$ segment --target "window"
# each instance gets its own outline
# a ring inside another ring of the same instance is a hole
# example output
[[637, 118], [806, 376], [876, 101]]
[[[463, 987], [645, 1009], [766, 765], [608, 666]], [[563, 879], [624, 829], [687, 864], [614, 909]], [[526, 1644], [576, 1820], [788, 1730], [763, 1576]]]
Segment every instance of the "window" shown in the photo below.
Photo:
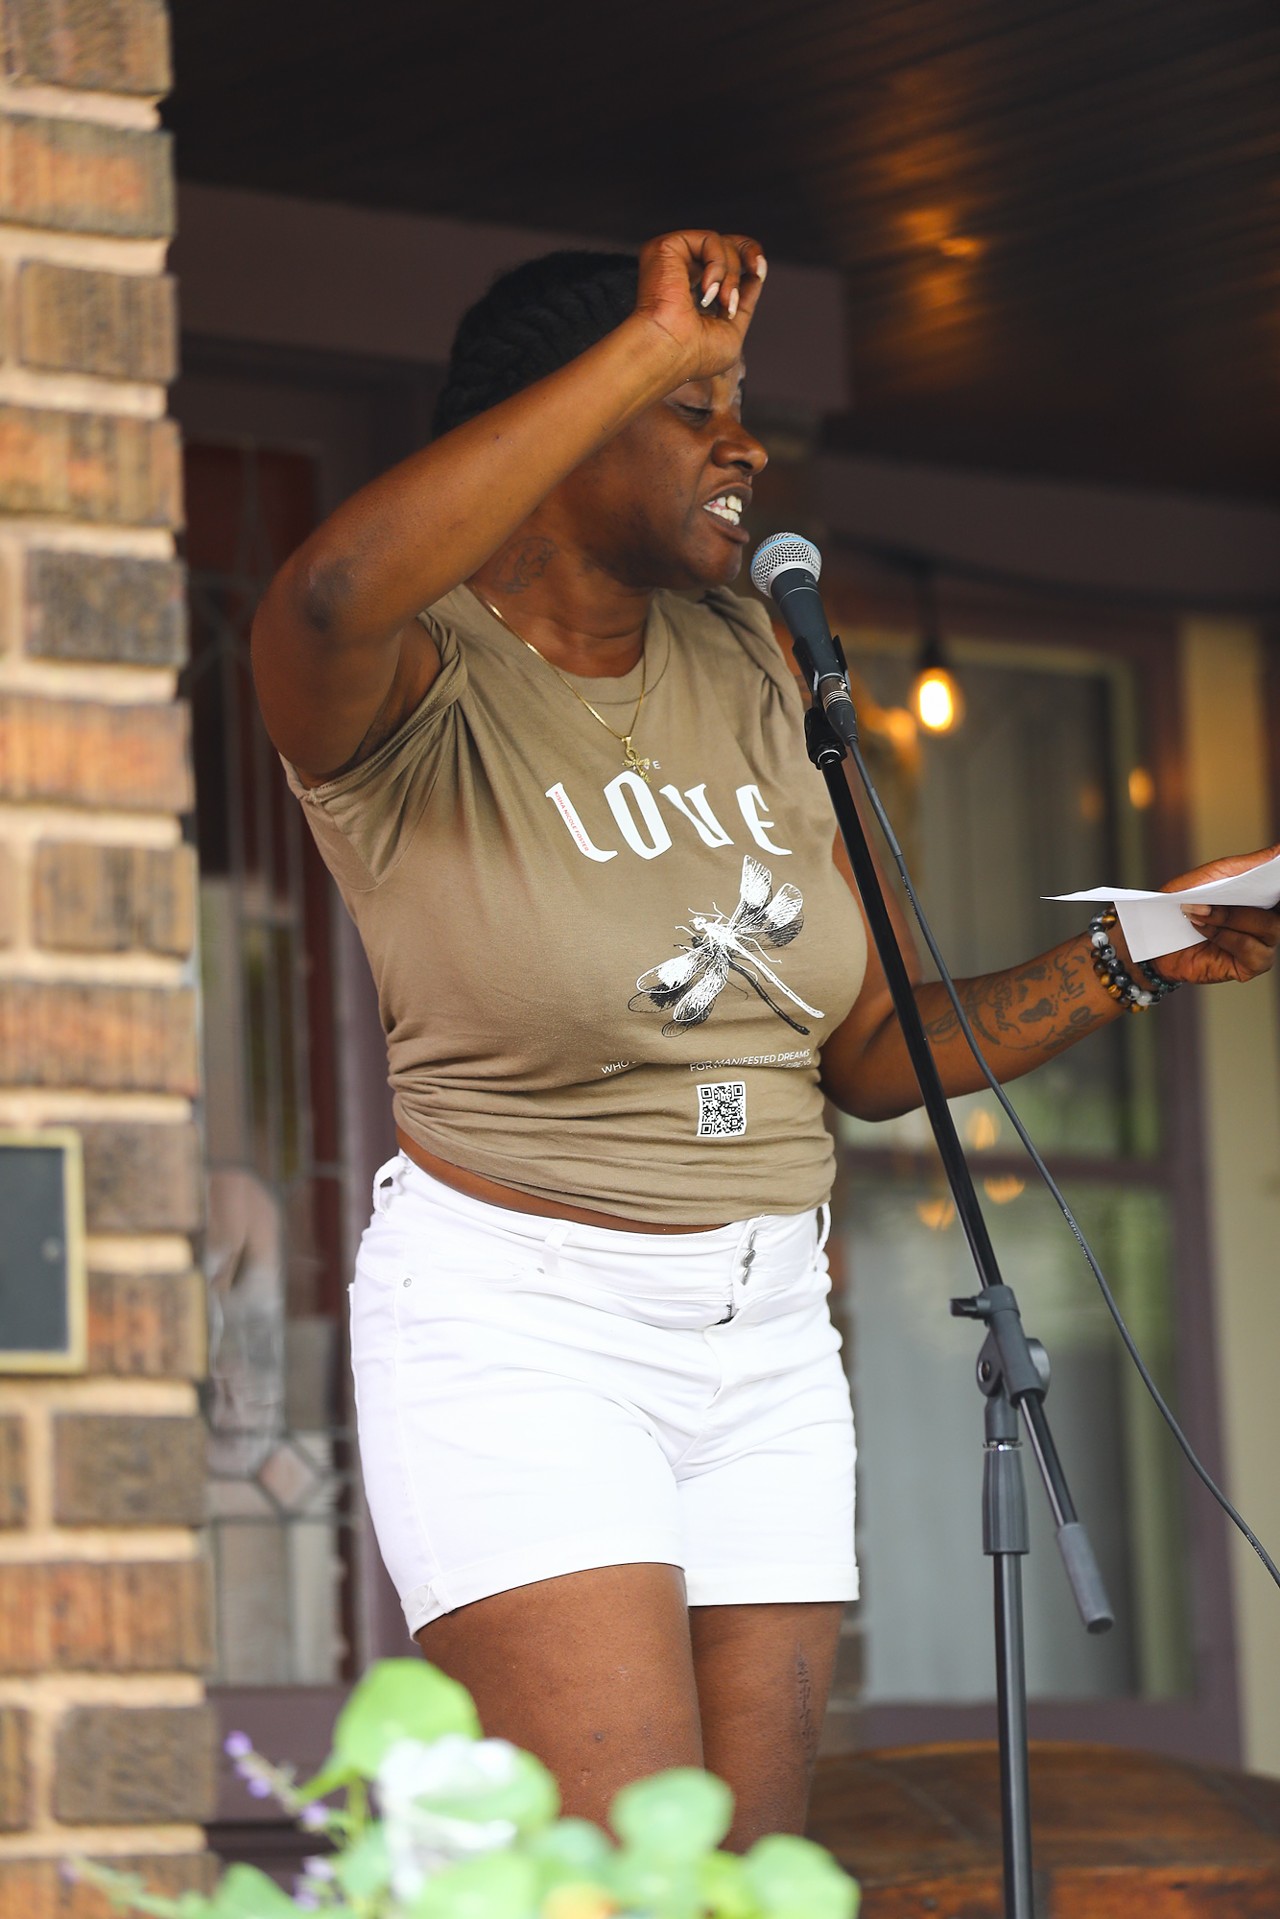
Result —
[[[382, 1030], [370, 970], [261, 724], [249, 676], [248, 627], [260, 593], [282, 560], [328, 511], [421, 440], [435, 382], [375, 363], [186, 338], [173, 407], [185, 439], [192, 654], [186, 689], [192, 703], [202, 895], [206, 1150], [214, 1187], [205, 1260], [214, 1294], [208, 1403], [217, 1661], [210, 1695], [224, 1730], [244, 1729], [264, 1752], [288, 1755], [304, 1774], [322, 1764], [350, 1678], [375, 1656], [405, 1651], [404, 1617], [376, 1554], [358, 1482], [345, 1338], [346, 1286], [376, 1167], [394, 1150]], [[219, 1852], [279, 1871], [303, 1843], [274, 1802], [252, 1800], [230, 1767], [222, 1768], [214, 1836]]]
[[353, 1519], [352, 1443], [341, 1416], [338, 1302], [344, 1297], [335, 1079], [329, 883], [258, 715], [249, 666], [249, 625], [264, 585], [317, 519], [316, 462], [304, 452], [190, 441], [186, 449], [192, 656], [187, 678], [196, 756], [208, 1209], [204, 1256], [210, 1296], [209, 1425], [209, 1535], [215, 1582], [216, 1685], [326, 1684], [351, 1675], [355, 1640], [346, 1538]]
[[[877, 1126], [840, 1118], [837, 1205], [844, 1283], [841, 1299], [860, 1438], [861, 1706], [873, 1742], [968, 1733], [958, 1714], [995, 1696], [990, 1564], [981, 1553], [982, 1400], [973, 1379], [979, 1329], [949, 1315], [948, 1300], [977, 1286], [924, 1114]], [[912, 639], [846, 627], [846, 642], [881, 786], [935, 932], [956, 976], [995, 970], [1049, 948], [1079, 929], [1082, 910], [1040, 898], [1101, 882], [1145, 884], [1170, 863], [1162, 783], [1151, 770], [1172, 763], [1145, 704], [1154, 663], [1141, 649], [973, 640], [951, 646], [968, 705], [964, 725], [946, 737], [915, 739], [901, 721], [915, 664]], [[1066, 1584], [1033, 1457], [1025, 1457], [1034, 1546], [1025, 1566], [1029, 1694], [1058, 1715], [1039, 1729], [1061, 1736], [1123, 1737], [1203, 1752], [1204, 1718], [1233, 1709], [1206, 1702], [1193, 1648], [1205, 1638], [1203, 1561], [1217, 1530], [1191, 1503], [1202, 1499], [1122, 1348], [1088, 1267], [990, 1093], [952, 1103], [1005, 1278], [1017, 1291], [1027, 1332], [1044, 1340], [1055, 1370], [1047, 1407], [1076, 1501], [1092, 1537], [1118, 1620], [1108, 1636], [1085, 1635]], [[1189, 1277], [1177, 1254], [1198, 1238], [1196, 1185], [1169, 1098], [1184, 1062], [1188, 1007], [1179, 1002], [1111, 1026], [1011, 1088], [1014, 1101], [1076, 1209], [1161, 1389], [1194, 1428], [1212, 1419], [1178, 1330], [1188, 1324]], [[1220, 1581], [1215, 1632], [1229, 1638]], [[1163, 1732], [1151, 1731], [1149, 1707], [1166, 1716]], [[1230, 1758], [1231, 1731], [1215, 1720]]]

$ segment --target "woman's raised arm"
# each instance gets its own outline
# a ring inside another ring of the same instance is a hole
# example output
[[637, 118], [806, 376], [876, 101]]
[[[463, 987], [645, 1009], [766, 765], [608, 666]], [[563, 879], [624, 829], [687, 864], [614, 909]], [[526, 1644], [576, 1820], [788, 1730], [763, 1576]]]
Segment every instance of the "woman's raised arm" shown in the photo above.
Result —
[[438, 656], [415, 614], [476, 572], [568, 474], [651, 404], [686, 381], [723, 371], [737, 359], [764, 277], [764, 259], [755, 241], [692, 230], [650, 241], [640, 256], [638, 304], [629, 320], [565, 366], [443, 436], [358, 491], [323, 522], [283, 565], [268, 587], [254, 622], [251, 644], [255, 682], [269, 734], [280, 751], [311, 779], [323, 778], [357, 759], [420, 701], [439, 668]]

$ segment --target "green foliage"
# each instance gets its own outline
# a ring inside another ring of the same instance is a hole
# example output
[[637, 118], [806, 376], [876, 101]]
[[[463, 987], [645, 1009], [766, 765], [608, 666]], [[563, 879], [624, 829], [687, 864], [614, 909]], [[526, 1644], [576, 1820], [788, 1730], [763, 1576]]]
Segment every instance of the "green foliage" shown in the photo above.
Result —
[[559, 1793], [552, 1775], [534, 1756], [522, 1751], [513, 1753], [513, 1769], [510, 1778], [480, 1793], [433, 1794], [430, 1802], [433, 1810], [447, 1816], [480, 1820], [508, 1819], [520, 1833], [536, 1831], [546, 1826], [559, 1810]]
[[69, 1867], [76, 1878], [103, 1891], [118, 1909], [142, 1915], [155, 1915], [157, 1919], [297, 1919], [299, 1908], [276, 1884], [254, 1868], [241, 1864], [231, 1866], [211, 1898], [192, 1891], [173, 1899], [147, 1893], [142, 1881], [135, 1875], [116, 1872], [96, 1862], [77, 1860]]
[[475, 1740], [482, 1735], [475, 1707], [466, 1689], [426, 1662], [414, 1658], [378, 1662], [359, 1682], [335, 1723], [332, 1754], [319, 1776], [298, 1790], [316, 1799], [356, 1779], [373, 1780], [388, 1749], [406, 1738], [428, 1744], [451, 1733]]
[[528, 1919], [537, 1909], [539, 1878], [536, 1862], [514, 1852], [490, 1854], [449, 1867], [430, 1878], [419, 1897], [408, 1907], [409, 1919]]
[[139, 1878], [80, 1860], [70, 1871], [105, 1892], [117, 1910], [163, 1919], [295, 1919], [306, 1911], [337, 1919], [857, 1919], [858, 1889], [827, 1852], [806, 1840], [779, 1835], [763, 1839], [742, 1857], [717, 1849], [732, 1825], [733, 1797], [722, 1781], [696, 1769], [676, 1769], [629, 1785], [615, 1797], [609, 1818], [618, 1841], [583, 1819], [559, 1817], [556, 1783], [538, 1760], [500, 1741], [484, 1740], [473, 1704], [465, 1690], [419, 1660], [397, 1660], [379, 1664], [359, 1683], [335, 1725], [332, 1754], [318, 1777], [303, 1788], [236, 1737], [228, 1748], [256, 1790], [270, 1789], [292, 1810], [307, 1806], [311, 1830], [324, 1830], [333, 1850], [309, 1866], [292, 1897], [252, 1867], [229, 1868], [211, 1897], [191, 1892], [172, 1900], [148, 1893]]
[[722, 1852], [713, 1852], [698, 1862], [696, 1870], [697, 1885], [701, 1909], [716, 1919], [755, 1919], [760, 1909], [751, 1887], [745, 1862], [742, 1857]]
[[206, 1905], [208, 1919], [297, 1919], [297, 1906], [275, 1883], [253, 1867], [239, 1864], [231, 1867], [224, 1876], [213, 1899]]
[[733, 1804], [730, 1788], [713, 1775], [690, 1768], [679, 1768], [630, 1784], [618, 1793], [610, 1811], [610, 1822], [622, 1841], [636, 1850], [667, 1861], [689, 1861], [717, 1846], [727, 1833], [732, 1822]]
[[584, 1819], [570, 1817], [558, 1820], [531, 1835], [526, 1846], [526, 1853], [542, 1865], [548, 1886], [587, 1880], [604, 1870], [613, 1850], [606, 1834], [598, 1827]]
[[340, 1853], [333, 1862], [336, 1882], [350, 1899], [367, 1903], [384, 1894], [391, 1882], [391, 1863], [384, 1831], [380, 1824], [372, 1824]]
[[762, 1911], [774, 1919], [855, 1919], [858, 1903], [857, 1887], [823, 1848], [801, 1837], [775, 1834], [759, 1841], [746, 1858], [746, 1877]]

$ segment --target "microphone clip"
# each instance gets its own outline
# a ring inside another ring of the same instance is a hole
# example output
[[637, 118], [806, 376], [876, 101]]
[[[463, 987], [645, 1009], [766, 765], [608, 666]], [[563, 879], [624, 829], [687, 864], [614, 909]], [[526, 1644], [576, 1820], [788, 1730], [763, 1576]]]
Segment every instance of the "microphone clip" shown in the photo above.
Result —
[[804, 721], [806, 753], [813, 766], [821, 771], [842, 761], [847, 757], [846, 745], [835, 732], [821, 704], [815, 699], [805, 710]]
[[[808, 714], [820, 717], [823, 731], [840, 745], [839, 757], [844, 758], [845, 744], [854, 745], [857, 738], [856, 714], [849, 689], [847, 662], [839, 635], [832, 635], [832, 643], [840, 675], [819, 674], [808, 644], [803, 637], [795, 636], [793, 640], [793, 655], [810, 690], [813, 702]], [[838, 706], [840, 725], [833, 728], [831, 711], [833, 695]], [[818, 730], [816, 725], [807, 729], [811, 743]], [[810, 757], [814, 759], [814, 746], [810, 744]]]

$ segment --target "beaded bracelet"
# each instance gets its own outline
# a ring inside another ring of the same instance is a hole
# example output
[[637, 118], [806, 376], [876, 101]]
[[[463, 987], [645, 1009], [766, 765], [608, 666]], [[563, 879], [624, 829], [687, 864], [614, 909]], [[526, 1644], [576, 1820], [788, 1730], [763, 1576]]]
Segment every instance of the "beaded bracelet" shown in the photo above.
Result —
[[1093, 970], [1109, 995], [1128, 1011], [1136, 1013], [1146, 1010], [1175, 991], [1181, 982], [1166, 980], [1145, 961], [1137, 962], [1148, 984], [1144, 986], [1127, 972], [1109, 936], [1110, 929], [1116, 925], [1118, 916], [1114, 903], [1108, 903], [1090, 920], [1089, 933], [1093, 957]]
[[1146, 960], [1137, 962], [1141, 971], [1150, 984], [1153, 1003], [1157, 1004], [1180, 987], [1185, 982], [1165, 978]]

